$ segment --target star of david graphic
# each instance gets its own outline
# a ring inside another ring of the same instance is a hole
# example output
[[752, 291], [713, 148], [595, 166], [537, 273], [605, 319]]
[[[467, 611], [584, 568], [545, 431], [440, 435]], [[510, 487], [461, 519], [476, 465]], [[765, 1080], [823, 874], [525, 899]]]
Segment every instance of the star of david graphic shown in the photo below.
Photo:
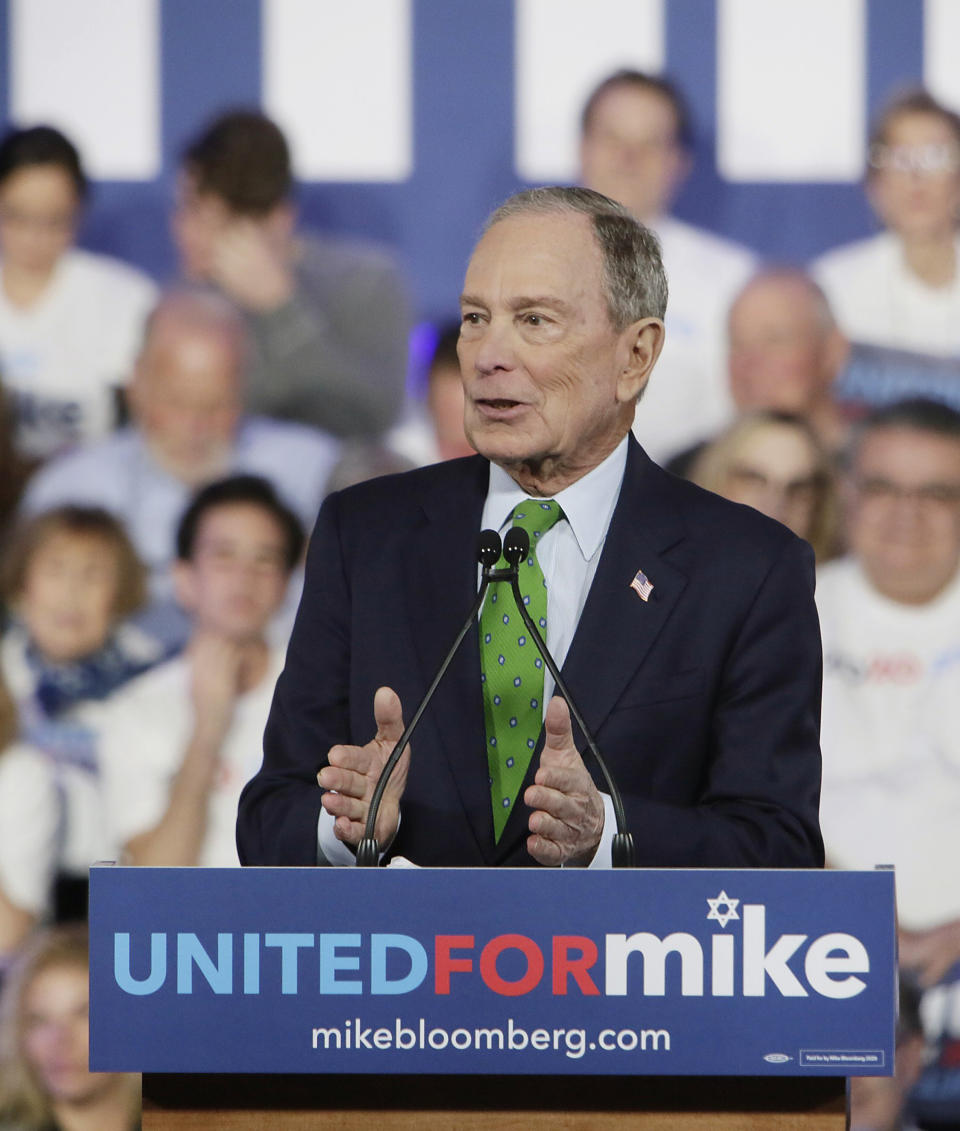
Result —
[[[707, 920], [716, 920], [723, 929], [730, 920], [739, 920], [740, 916], [737, 911], [740, 900], [728, 897], [725, 891], [721, 891], [715, 899], [707, 898], [710, 909], [707, 915]], [[721, 906], [726, 909], [721, 911]]]

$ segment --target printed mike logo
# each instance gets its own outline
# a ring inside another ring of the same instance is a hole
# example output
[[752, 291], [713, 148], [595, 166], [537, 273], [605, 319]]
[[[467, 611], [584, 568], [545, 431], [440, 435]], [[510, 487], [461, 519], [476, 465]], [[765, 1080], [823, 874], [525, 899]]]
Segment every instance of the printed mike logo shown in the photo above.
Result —
[[324, 932], [153, 932], [148, 937], [114, 932], [114, 979], [123, 992], [141, 997], [164, 990], [192, 995], [196, 985], [215, 994], [318, 993], [321, 997], [406, 995], [418, 991], [442, 998], [490, 994], [509, 999], [534, 994], [554, 996], [757, 998], [775, 994], [788, 998], [821, 997], [843, 1001], [864, 991], [871, 958], [859, 937], [835, 930], [812, 938], [806, 933], [786, 931], [772, 935], [764, 903], [747, 903], [722, 891], [705, 899], [708, 910], [694, 930], [611, 932], [595, 937], [568, 933], [537, 937], [517, 932], [492, 935], [438, 933], [422, 937], [401, 933]]

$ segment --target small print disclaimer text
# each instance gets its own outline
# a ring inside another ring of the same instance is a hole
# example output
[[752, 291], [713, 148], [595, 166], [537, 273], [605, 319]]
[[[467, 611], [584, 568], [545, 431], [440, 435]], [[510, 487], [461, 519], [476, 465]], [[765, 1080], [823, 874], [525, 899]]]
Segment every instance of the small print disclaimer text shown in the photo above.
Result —
[[585, 1029], [561, 1028], [522, 1028], [509, 1019], [502, 1026], [483, 1028], [450, 1028], [429, 1026], [423, 1018], [407, 1023], [398, 1018], [391, 1025], [367, 1026], [359, 1019], [344, 1020], [338, 1025], [312, 1028], [311, 1047], [318, 1052], [331, 1053], [346, 1050], [425, 1050], [459, 1052], [471, 1050], [517, 1052], [527, 1050], [560, 1052], [570, 1059], [579, 1059], [589, 1052], [620, 1053], [670, 1052], [670, 1033], [664, 1029], [602, 1029], [590, 1036]]
[[800, 1049], [799, 1064], [806, 1067], [846, 1068], [865, 1067], [884, 1067], [884, 1050], [866, 1050]]

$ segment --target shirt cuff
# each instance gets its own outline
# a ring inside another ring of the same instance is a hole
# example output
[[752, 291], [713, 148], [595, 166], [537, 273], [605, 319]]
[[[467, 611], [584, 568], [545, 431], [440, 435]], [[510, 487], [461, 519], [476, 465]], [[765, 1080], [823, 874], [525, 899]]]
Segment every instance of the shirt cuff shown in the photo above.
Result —
[[607, 793], [600, 793], [604, 806], [604, 825], [600, 843], [594, 856], [588, 867], [592, 869], [612, 869], [612, 847], [617, 828], [616, 819], [612, 798]]
[[318, 864], [334, 866], [356, 866], [356, 856], [350, 848], [335, 836], [335, 817], [322, 808], [318, 820], [317, 832], [318, 846]]
[[591, 869], [612, 869], [612, 848], [614, 837], [616, 833], [616, 819], [612, 799], [608, 794], [601, 792], [600, 795], [604, 805], [604, 824], [601, 839], [591, 861], [586, 865], [566, 864], [561, 867], [585, 867]]
[[[349, 867], [356, 866], [356, 856], [354, 851], [335, 836], [335, 818], [324, 809], [321, 809], [317, 827], [317, 840], [318, 844], [317, 859], [318, 865], [339, 866]], [[381, 863], [386, 852], [381, 852], [379, 859]]]

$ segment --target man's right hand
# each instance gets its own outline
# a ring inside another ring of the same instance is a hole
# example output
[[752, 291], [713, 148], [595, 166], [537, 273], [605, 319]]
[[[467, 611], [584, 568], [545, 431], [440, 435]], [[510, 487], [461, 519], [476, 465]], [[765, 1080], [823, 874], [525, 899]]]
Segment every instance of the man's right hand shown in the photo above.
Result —
[[[335, 818], [335, 835], [344, 843], [356, 847], [363, 837], [371, 798], [380, 774], [404, 729], [401, 701], [392, 688], [382, 687], [375, 693], [374, 715], [378, 730], [375, 737], [364, 746], [338, 745], [329, 750], [328, 763], [317, 775], [319, 784], [325, 791], [321, 799], [324, 809]], [[383, 852], [391, 843], [399, 825], [399, 806], [404, 790], [409, 766], [410, 750], [408, 746], [397, 764], [385, 789], [376, 824], [375, 835]]]

